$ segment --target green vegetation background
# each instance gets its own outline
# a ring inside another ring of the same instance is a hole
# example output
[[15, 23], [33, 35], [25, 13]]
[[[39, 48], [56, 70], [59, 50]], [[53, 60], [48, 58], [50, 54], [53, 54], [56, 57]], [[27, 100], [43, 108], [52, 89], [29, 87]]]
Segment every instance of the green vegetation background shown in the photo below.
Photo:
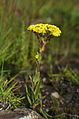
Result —
[[6, 75], [9, 76], [13, 76], [22, 71], [26, 71], [30, 73], [31, 69], [31, 67], [34, 55], [35, 55], [39, 46], [39, 44], [35, 36], [27, 31], [27, 27], [31, 24], [40, 23], [45, 23], [54, 24], [57, 26], [59, 26], [62, 31], [62, 35], [60, 36], [62, 37], [50, 39], [52, 40], [47, 44], [45, 53], [44, 54], [44, 61], [50, 63], [50, 64], [55, 61], [57, 60], [57, 58], [53, 59], [53, 55], [66, 55], [70, 53], [72, 54], [73, 53], [78, 54], [79, 48], [79, 2], [78, 0], [0, 0], [0, 74], [3, 70], [5, 76]]

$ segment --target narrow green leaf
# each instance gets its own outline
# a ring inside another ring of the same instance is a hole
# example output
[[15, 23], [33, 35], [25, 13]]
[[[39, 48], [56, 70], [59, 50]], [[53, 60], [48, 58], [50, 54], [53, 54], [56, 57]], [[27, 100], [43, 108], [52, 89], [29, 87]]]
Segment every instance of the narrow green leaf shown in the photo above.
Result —
[[35, 83], [39, 81], [40, 74], [41, 73], [37, 71], [36, 70], [35, 75], [33, 79], [33, 83], [34, 81]]
[[39, 99], [38, 98], [40, 91], [40, 81], [39, 81], [36, 86], [35, 92], [34, 93], [35, 99]]
[[27, 98], [30, 105], [32, 105], [32, 102], [28, 94], [27, 93]]

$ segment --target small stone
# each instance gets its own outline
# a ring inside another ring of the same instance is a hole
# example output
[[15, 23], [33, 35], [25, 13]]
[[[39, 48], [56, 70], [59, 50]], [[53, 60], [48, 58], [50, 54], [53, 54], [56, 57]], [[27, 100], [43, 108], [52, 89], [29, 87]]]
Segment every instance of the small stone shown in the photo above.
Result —
[[41, 80], [45, 83], [47, 79], [45, 78], [47, 77], [45, 77]]
[[0, 119], [44, 119], [42, 116], [35, 111], [32, 111], [34, 110], [23, 108], [25, 109], [16, 109], [13, 111], [8, 111], [0, 112]]
[[51, 97], [53, 97], [57, 99], [61, 98], [59, 97], [61, 96], [57, 93], [59, 92], [53, 92], [52, 94], [51, 92]]

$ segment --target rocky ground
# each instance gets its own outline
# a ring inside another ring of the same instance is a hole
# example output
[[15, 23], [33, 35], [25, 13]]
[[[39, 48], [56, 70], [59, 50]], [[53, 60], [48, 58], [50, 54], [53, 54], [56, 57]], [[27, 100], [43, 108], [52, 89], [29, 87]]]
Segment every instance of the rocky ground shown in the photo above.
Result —
[[58, 81], [52, 81], [52, 83], [50, 83], [46, 84], [43, 90], [42, 91], [43, 95], [45, 95], [46, 96], [44, 100], [43, 99], [43, 103], [45, 111], [46, 111], [51, 115], [52, 115], [51, 119], [79, 119], [79, 84], [74, 84], [67, 80], [67, 79], [64, 78]]

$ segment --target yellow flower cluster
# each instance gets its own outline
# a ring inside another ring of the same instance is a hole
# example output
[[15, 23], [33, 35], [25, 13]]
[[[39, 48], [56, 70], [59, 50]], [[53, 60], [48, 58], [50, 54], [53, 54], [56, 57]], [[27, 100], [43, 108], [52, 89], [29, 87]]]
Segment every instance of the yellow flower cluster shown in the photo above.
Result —
[[28, 30], [32, 31], [39, 34], [42, 34], [43, 36], [47, 34], [50, 36], [56, 36], [56, 37], [60, 36], [61, 32], [61, 31], [57, 26], [48, 24], [36, 24], [34, 25], [30, 25], [28, 28]]

